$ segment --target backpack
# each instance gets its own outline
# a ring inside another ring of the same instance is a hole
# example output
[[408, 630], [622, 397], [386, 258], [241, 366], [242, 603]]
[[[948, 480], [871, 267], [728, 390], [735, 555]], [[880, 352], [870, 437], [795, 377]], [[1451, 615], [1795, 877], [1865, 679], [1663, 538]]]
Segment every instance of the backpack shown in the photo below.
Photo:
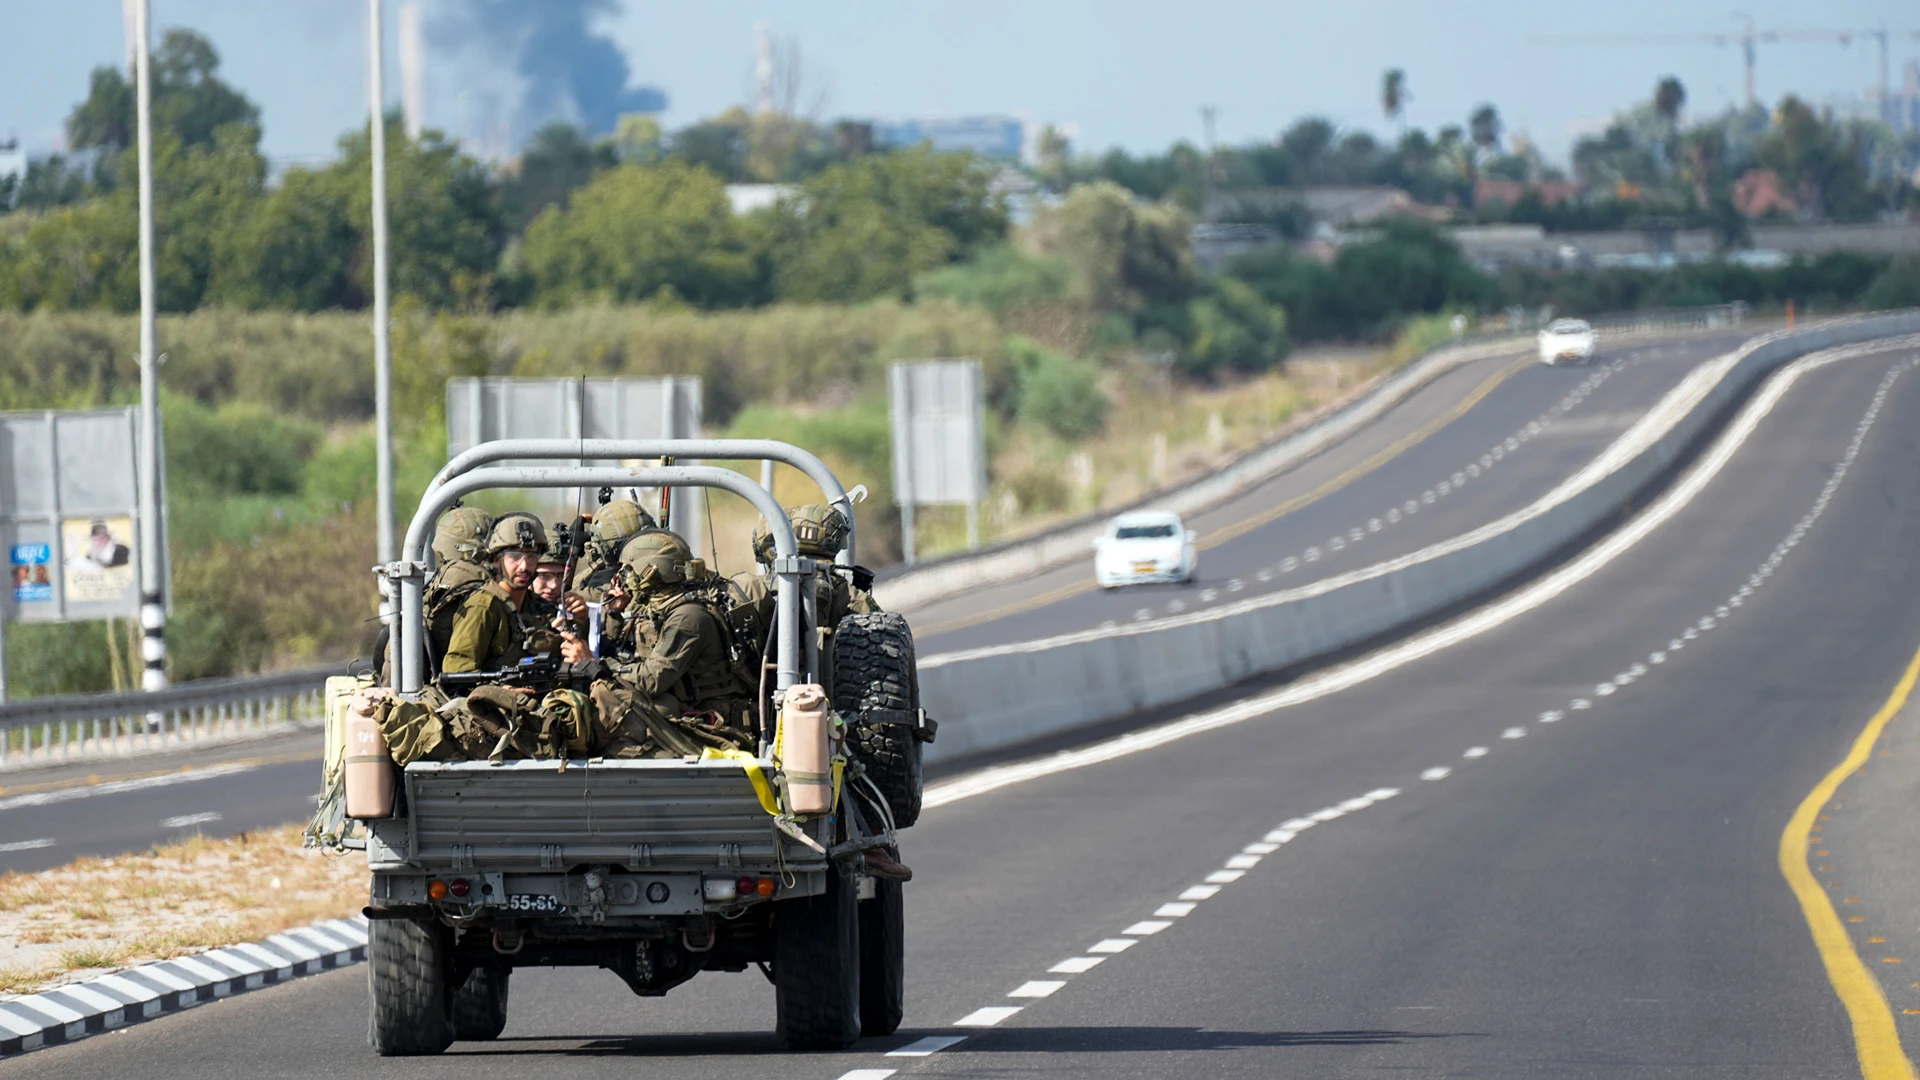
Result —
[[467, 599], [488, 583], [491, 578], [489, 569], [476, 562], [462, 560], [446, 564], [437, 571], [427, 587], [423, 602], [424, 614], [427, 627], [427, 645], [432, 670], [437, 673], [441, 668], [457, 616]]

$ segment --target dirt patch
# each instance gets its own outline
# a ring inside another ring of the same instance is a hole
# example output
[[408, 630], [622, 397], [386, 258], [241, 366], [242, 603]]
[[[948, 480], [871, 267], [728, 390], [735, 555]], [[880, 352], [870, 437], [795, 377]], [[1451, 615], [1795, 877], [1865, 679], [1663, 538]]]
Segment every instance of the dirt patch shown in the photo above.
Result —
[[292, 826], [221, 839], [193, 837], [139, 854], [83, 858], [55, 870], [0, 875], [0, 992], [23, 993], [137, 964], [254, 940], [321, 919], [347, 917], [366, 904], [368, 878], [364, 854], [339, 855], [301, 848], [300, 828]]

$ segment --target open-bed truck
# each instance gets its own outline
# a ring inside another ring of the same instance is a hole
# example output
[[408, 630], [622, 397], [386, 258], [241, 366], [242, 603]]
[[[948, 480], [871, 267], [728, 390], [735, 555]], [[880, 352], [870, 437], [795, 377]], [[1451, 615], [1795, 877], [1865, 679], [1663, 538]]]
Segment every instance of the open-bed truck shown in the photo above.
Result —
[[[832, 812], [803, 817], [789, 812], [772, 730], [762, 730], [758, 753], [728, 759], [412, 762], [400, 773], [393, 816], [362, 822], [372, 879], [369, 904], [370, 1042], [383, 1055], [438, 1054], [457, 1039], [494, 1039], [505, 1026], [511, 972], [527, 965], [607, 968], [641, 996], [658, 996], [702, 972], [759, 969], [773, 982], [779, 1038], [792, 1049], [843, 1049], [861, 1036], [889, 1034], [902, 1022], [903, 921], [901, 884], [865, 874], [863, 852], [888, 845], [919, 810], [919, 746], [927, 727], [918, 707], [911, 634], [898, 616], [854, 616], [838, 635], [822, 632], [815, 617], [814, 576], [851, 570], [853, 539], [832, 565], [799, 556], [786, 515], [766, 491], [732, 470], [696, 466], [625, 468], [588, 467], [592, 460], [759, 458], [787, 462], [812, 476], [852, 522], [846, 491], [818, 459], [790, 445], [761, 440], [585, 441], [516, 440], [482, 444], [451, 462], [429, 489], [408, 528], [400, 559], [377, 569], [398, 605], [386, 671], [398, 696], [418, 695], [427, 679], [422, 610], [429, 541], [440, 513], [482, 488], [702, 487], [732, 491], [754, 505], [773, 531], [776, 605], [766, 729], [791, 688], [821, 681], [821, 647], [835, 649], [834, 708], [846, 722], [846, 780]], [[580, 467], [519, 467], [495, 463], [578, 458]]]

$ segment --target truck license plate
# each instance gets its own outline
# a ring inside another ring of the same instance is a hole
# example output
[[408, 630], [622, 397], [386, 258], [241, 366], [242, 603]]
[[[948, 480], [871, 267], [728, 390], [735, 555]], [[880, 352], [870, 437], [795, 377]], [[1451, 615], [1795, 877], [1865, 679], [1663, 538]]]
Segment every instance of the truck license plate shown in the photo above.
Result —
[[562, 905], [556, 896], [541, 894], [513, 894], [508, 897], [504, 906], [509, 910], [532, 912], [558, 912], [562, 910]]

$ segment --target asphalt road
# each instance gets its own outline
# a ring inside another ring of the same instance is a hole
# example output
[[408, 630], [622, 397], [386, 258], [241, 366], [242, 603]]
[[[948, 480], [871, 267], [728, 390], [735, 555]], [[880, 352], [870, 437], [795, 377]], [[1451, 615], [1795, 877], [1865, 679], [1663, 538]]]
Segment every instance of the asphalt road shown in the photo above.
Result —
[[1104, 593], [1093, 587], [1091, 550], [1085, 561], [908, 611], [924, 653], [947, 652], [1089, 629], [1110, 623], [1145, 621], [1299, 585], [1406, 554], [1475, 528], [1531, 502], [1592, 459], [1699, 363], [1737, 347], [1748, 334], [1721, 334], [1613, 345], [1588, 365], [1545, 367], [1519, 353], [1465, 364], [1422, 388], [1388, 413], [1337, 445], [1187, 522], [1199, 535], [1199, 584], [1130, 587]]
[[[910, 835], [908, 1028], [844, 1054], [773, 1057], [771, 989], [757, 973], [703, 976], [661, 1001], [633, 999], [605, 972], [518, 973], [506, 1037], [433, 1059], [377, 1061], [365, 1046], [365, 970], [321, 976], [3, 1063], [0, 1077], [177, 1077], [633, 1075], [839, 1077], [1002, 1075], [1338, 1077], [1381, 1075], [1812, 1078], [1857, 1075], [1850, 1029], [1775, 858], [1790, 814], [1847, 749], [1920, 643], [1920, 376], [1909, 353], [1851, 360], [1806, 374], [1728, 464], [1678, 514], [1583, 580], [1504, 624], [1336, 691], [1337, 672], [1247, 693], [1304, 697], [1292, 706], [1218, 714], [1177, 739], [1082, 751], [1026, 771], [956, 779]], [[886, 1056], [923, 1038], [962, 1040], [921, 1058]]]

